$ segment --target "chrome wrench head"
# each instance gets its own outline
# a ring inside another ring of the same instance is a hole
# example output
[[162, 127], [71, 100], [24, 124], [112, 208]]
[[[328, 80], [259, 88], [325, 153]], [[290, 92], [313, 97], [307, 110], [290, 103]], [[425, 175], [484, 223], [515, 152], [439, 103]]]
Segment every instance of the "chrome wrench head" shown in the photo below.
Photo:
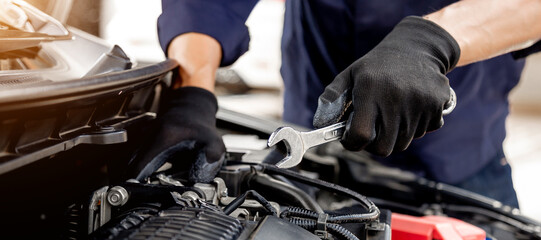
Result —
[[305, 150], [302, 137], [301, 138], [300, 132], [290, 127], [281, 127], [274, 131], [271, 135], [268, 140], [267, 146], [271, 147], [275, 145], [281, 141], [284, 143], [286, 150], [286, 157], [277, 163], [276, 166], [280, 168], [290, 168], [298, 165], [301, 161], [306, 150]]
[[281, 127], [274, 131], [269, 138], [268, 143], [269, 147], [276, 145], [278, 142], [283, 141], [286, 149], [286, 157], [276, 164], [277, 167], [282, 168], [290, 168], [299, 164], [302, 160], [304, 155], [308, 149], [329, 142], [341, 139], [346, 126], [346, 122], [341, 122], [322, 128], [305, 132], [297, 131], [290, 127]]

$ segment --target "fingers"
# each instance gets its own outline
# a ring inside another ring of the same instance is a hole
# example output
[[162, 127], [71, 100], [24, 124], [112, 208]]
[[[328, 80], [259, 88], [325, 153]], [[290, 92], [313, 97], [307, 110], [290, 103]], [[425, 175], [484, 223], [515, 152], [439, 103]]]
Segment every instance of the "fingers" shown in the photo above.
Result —
[[217, 160], [213, 162], [208, 161], [204, 151], [199, 151], [196, 160], [190, 169], [188, 181], [190, 182], [197, 183], [210, 183], [218, 173], [224, 161], [225, 157], [225, 153]]
[[430, 121], [425, 117], [424, 116], [420, 116], [414, 136], [414, 138], [419, 138], [424, 136], [425, 135]]
[[[451, 89], [449, 88], [444, 88], [443, 87], [441, 96], [447, 96], [447, 97], [440, 100], [439, 105], [435, 105], [434, 107], [435, 111], [432, 111], [431, 119], [426, 129], [426, 132], [431, 132], [441, 128], [444, 124], [443, 113], [444, 109], [449, 108], [451, 103], [451, 96], [454, 95], [454, 90], [452, 94], [450, 93]], [[455, 100], [454, 99], [456, 105], [456, 98]], [[454, 109], [454, 105], [452, 108]]]
[[376, 136], [373, 142], [367, 145], [366, 150], [374, 154], [385, 157], [390, 155], [394, 151], [401, 151], [408, 147], [414, 134], [410, 126], [412, 124], [409, 120], [400, 115], [394, 114], [394, 109], [387, 109], [388, 113], [383, 113], [380, 109], [380, 114], [376, 123]]
[[426, 128], [426, 132], [431, 132], [439, 129], [444, 125], [443, 114], [442, 116], [443, 109], [443, 105], [432, 114], [430, 119]]
[[394, 127], [385, 127], [388, 123], [383, 120], [378, 130], [378, 133], [374, 141], [366, 147], [366, 150], [374, 154], [385, 157], [390, 155], [394, 148], [398, 133], [398, 128]]
[[421, 117], [417, 119], [409, 119], [394, 113], [394, 110], [387, 109], [387, 113], [383, 114], [381, 110], [375, 107], [370, 110], [359, 109], [351, 113], [342, 141], [343, 146], [348, 150], [357, 151], [365, 149], [367, 151], [380, 156], [388, 156], [393, 152], [405, 150], [410, 144], [416, 135], [421, 133], [425, 134], [428, 121], [420, 121]]
[[[135, 177], [138, 181], [142, 181], [153, 173], [157, 170], [164, 164], [167, 162], [172, 162], [172, 160], [178, 159], [190, 153], [189, 149], [194, 149], [195, 141], [183, 141], [173, 145], [156, 155], [147, 162], [145, 161], [137, 162], [137, 169], [140, 169]], [[190, 165], [184, 161], [180, 161], [181, 165], [183, 163], [185, 167]], [[147, 157], [142, 159], [148, 159]]]
[[395, 145], [393, 149], [393, 152], [398, 152], [406, 150], [409, 146], [414, 138], [416, 131], [416, 127], [410, 127], [412, 126], [416, 126], [418, 122], [417, 118], [415, 121], [411, 122], [404, 121], [402, 122], [398, 131], [398, 134]]
[[210, 163], [212, 163], [223, 160], [223, 157], [226, 151], [225, 145], [222, 139], [220, 138], [216, 138], [207, 145], [209, 146], [203, 146], [202, 149], [204, 149], [206, 153], [206, 161]]
[[346, 112], [348, 107], [351, 102], [351, 82], [350, 71], [346, 69], [336, 77], [334, 81], [326, 87], [324, 91], [320, 96], [318, 100], [318, 107], [314, 116], [313, 125], [317, 128], [325, 127], [340, 121]]
[[442, 113], [443, 111], [443, 106], [440, 108], [433, 112], [435, 113], [427, 112], [420, 113], [419, 118], [414, 136], [414, 138], [419, 138], [423, 137], [426, 133], [434, 131], [439, 129], [444, 126], [444, 121]]
[[359, 151], [363, 149], [368, 145], [373, 142], [377, 135], [376, 128], [376, 123], [377, 111], [374, 109], [369, 110], [367, 109], [360, 108], [351, 113], [347, 122], [346, 128], [341, 142], [346, 149], [353, 151]]

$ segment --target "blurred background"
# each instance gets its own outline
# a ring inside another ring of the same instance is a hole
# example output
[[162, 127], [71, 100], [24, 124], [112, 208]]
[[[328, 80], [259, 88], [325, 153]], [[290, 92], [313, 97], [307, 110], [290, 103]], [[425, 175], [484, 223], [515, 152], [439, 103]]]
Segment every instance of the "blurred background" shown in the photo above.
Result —
[[[283, 21], [284, 5], [283, 0], [261, 0], [250, 16], [247, 22], [251, 36], [250, 51], [240, 58], [234, 65], [220, 70], [218, 74], [219, 87], [217, 90], [220, 106], [226, 108], [257, 116], [276, 119], [280, 118], [282, 109], [282, 83], [279, 72], [280, 64], [280, 40]], [[120, 45], [129, 55], [141, 64], [163, 60], [164, 56], [157, 39], [156, 21], [161, 11], [160, 1], [135, 0], [60, 0], [51, 1], [33, 0], [28, 1], [63, 22], [105, 39], [111, 43]], [[507, 121], [508, 133], [504, 146], [508, 159], [513, 168], [513, 175], [522, 213], [541, 222], [541, 192], [537, 184], [541, 183], [541, 143], [541, 71], [541, 52], [529, 57], [520, 83], [510, 95], [511, 113]]]

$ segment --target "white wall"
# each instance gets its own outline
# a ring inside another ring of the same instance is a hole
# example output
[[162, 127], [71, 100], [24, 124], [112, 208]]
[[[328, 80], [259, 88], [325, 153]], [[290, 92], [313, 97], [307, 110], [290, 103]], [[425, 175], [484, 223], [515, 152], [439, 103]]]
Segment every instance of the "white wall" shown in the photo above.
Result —
[[517, 106], [525, 106], [531, 109], [538, 108], [541, 112], [541, 53], [537, 53], [528, 57], [524, 71], [520, 82], [516, 88], [511, 92], [510, 97], [511, 104]]
[[151, 1], [145, 0], [102, 0], [101, 4], [100, 36], [109, 42], [119, 45], [129, 56], [134, 58], [138, 61], [157, 62], [166, 59], [159, 45], [157, 34], [157, 19], [161, 12], [161, 1], [155, 0]]

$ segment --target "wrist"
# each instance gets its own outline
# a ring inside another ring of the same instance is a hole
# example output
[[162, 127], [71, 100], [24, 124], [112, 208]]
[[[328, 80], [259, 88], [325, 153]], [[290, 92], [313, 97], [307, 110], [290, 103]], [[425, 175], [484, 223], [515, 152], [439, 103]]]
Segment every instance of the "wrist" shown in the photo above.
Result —
[[446, 74], [452, 70], [457, 64], [460, 58], [461, 51], [459, 45], [452, 35], [439, 25], [429, 20], [415, 16], [410, 16], [403, 19], [395, 28], [391, 34], [395, 35], [397, 39], [408, 42], [413, 49], [420, 49], [431, 54], [432, 57], [439, 60], [438, 65], [442, 74]]
[[[473, 34], [465, 34], [461, 33], [460, 28], [466, 28], [470, 31], [475, 34], [479, 26], [474, 26], [474, 24], [469, 23], [465, 23], [461, 21], [457, 24], [456, 18], [457, 16], [456, 5], [452, 7], [444, 8], [440, 10], [427, 15], [423, 16], [423, 18], [439, 26], [449, 33], [456, 41], [459, 46], [460, 50], [466, 50], [471, 48], [472, 41], [471, 36]], [[457, 64], [460, 66], [468, 64], [474, 61], [471, 55], [466, 54], [462, 54]], [[478, 51], [486, 51], [479, 47]], [[464, 53], [471, 53], [471, 51], [467, 51]]]
[[215, 78], [216, 70], [218, 69], [222, 56], [220, 44], [213, 38], [204, 34], [190, 32], [180, 35], [172, 40], [168, 48], [168, 57], [169, 57], [177, 61], [179, 65], [178, 73], [178, 77], [173, 84], [173, 89], [189, 86], [203, 88], [211, 92], [214, 91]]
[[174, 80], [172, 84], [172, 88], [176, 90], [185, 87], [192, 87], [201, 88], [212, 93], [214, 92], [215, 88], [216, 69], [211, 67], [204, 67], [193, 72], [188, 73], [182, 69], [182, 66], [178, 71], [178, 77]]

